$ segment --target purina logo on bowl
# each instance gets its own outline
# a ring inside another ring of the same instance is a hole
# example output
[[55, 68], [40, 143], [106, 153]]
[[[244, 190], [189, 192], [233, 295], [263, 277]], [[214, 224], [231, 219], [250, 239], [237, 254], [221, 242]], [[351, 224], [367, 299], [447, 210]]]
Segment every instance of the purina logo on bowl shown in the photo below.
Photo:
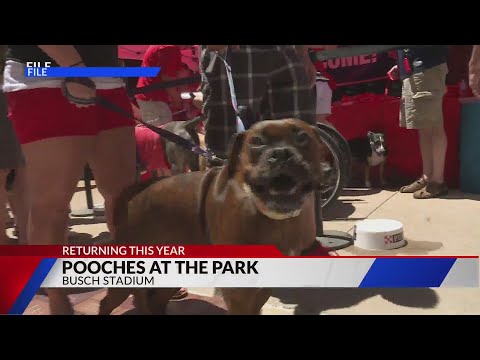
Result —
[[397, 243], [403, 241], [403, 233], [398, 233], [400, 234], [388, 235], [384, 236], [384, 242], [386, 244], [384, 245]]

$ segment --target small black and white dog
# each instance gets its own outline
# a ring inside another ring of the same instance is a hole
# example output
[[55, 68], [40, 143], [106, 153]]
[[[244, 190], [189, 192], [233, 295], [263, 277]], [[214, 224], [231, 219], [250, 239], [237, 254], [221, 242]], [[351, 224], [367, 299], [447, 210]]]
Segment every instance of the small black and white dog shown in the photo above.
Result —
[[352, 158], [360, 162], [364, 165], [364, 186], [370, 189], [372, 185], [370, 179], [370, 171], [371, 167], [379, 166], [379, 174], [380, 182], [382, 186], [386, 185], [386, 182], [384, 178], [384, 167], [387, 157], [387, 152], [385, 146], [384, 137], [384, 133], [376, 133], [369, 131], [366, 137], [362, 137], [353, 139], [348, 142], [351, 150]]

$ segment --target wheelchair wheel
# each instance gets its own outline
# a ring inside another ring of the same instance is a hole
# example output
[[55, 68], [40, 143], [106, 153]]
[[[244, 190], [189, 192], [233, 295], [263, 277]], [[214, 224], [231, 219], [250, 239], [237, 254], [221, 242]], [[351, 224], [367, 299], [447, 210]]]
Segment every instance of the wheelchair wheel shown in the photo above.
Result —
[[329, 160], [334, 170], [334, 174], [335, 180], [333, 186], [327, 189], [323, 190], [321, 195], [322, 201], [321, 205], [323, 209], [327, 208], [333, 204], [337, 200], [347, 181], [347, 174], [345, 170], [344, 157], [343, 152], [335, 139], [326, 131], [319, 127], [320, 137], [330, 152], [329, 156]]
[[351, 151], [349, 145], [347, 141], [336, 129], [329, 126], [321, 123], [317, 123], [318, 127], [326, 132], [336, 141], [339, 146], [340, 150], [342, 151], [344, 168], [345, 173], [346, 183], [348, 183], [350, 179], [351, 175], [352, 163], [352, 158]]

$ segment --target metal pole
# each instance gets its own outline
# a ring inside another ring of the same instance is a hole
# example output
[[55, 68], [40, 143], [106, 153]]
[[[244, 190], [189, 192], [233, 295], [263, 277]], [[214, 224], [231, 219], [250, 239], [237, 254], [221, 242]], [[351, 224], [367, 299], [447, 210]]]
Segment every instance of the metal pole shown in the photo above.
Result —
[[83, 178], [86, 196], [87, 208], [83, 209], [75, 210], [71, 212], [71, 216], [79, 217], [92, 216], [94, 213], [94, 208], [91, 183], [92, 179], [92, 174], [90, 169], [87, 164], [84, 169], [84, 173]]

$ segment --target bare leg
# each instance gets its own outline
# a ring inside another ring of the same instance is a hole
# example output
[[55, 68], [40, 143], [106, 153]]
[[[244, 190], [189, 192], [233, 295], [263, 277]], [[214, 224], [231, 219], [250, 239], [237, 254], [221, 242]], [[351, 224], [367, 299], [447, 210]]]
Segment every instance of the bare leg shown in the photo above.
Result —
[[447, 148], [447, 139], [443, 125], [443, 124], [439, 126], [432, 129], [432, 156], [433, 168], [431, 177], [431, 181], [441, 184], [444, 182], [444, 176], [445, 160]]
[[10, 170], [6, 169], [0, 169], [0, 224], [1, 228], [0, 233], [0, 245], [5, 245], [9, 244], [9, 239], [6, 234], [5, 229], [5, 224], [7, 220], [7, 213], [6, 209], [7, 197], [7, 193], [5, 188], [7, 176]]
[[9, 202], [13, 212], [15, 221], [18, 231], [18, 244], [25, 245], [27, 244], [27, 229], [29, 213], [28, 204], [28, 199], [27, 176], [25, 167], [21, 167], [16, 169], [16, 173], [12, 191], [9, 195]]
[[136, 178], [136, 145], [133, 127], [123, 127], [105, 131], [96, 136], [94, 150], [89, 163], [94, 175], [99, 191], [105, 200], [105, 214], [108, 227], [113, 238], [115, 234], [113, 223], [113, 205], [116, 198], [126, 187], [134, 183]]
[[[89, 152], [92, 147], [92, 139], [88, 137], [61, 137], [36, 141], [22, 146], [28, 168], [27, 179], [27, 187], [30, 200], [29, 205], [28, 243], [32, 245], [45, 245], [49, 244], [56, 245], [67, 243], [66, 233], [69, 216], [69, 205], [78, 181], [81, 176]], [[73, 314], [73, 309], [70, 303], [65, 289], [47, 289], [51, 314]]]
[[28, 166], [27, 188], [30, 198], [28, 240], [29, 244], [61, 244], [66, 242], [66, 231], [68, 223], [69, 205], [86, 162], [93, 140], [89, 137], [62, 137], [37, 141], [22, 146]]
[[425, 180], [429, 181], [433, 175], [433, 128], [427, 128], [418, 130], [419, 138], [419, 142], [422, 160], [423, 172], [423, 176]]

